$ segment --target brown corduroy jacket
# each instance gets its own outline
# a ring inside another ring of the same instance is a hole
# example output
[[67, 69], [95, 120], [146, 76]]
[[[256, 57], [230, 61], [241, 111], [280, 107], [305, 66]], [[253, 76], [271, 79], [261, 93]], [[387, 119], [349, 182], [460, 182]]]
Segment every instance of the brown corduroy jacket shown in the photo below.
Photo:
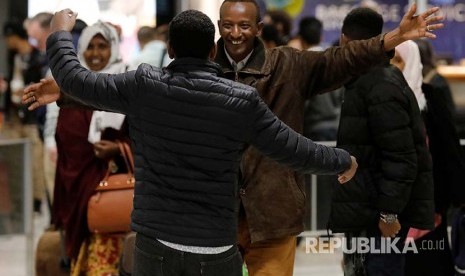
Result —
[[[215, 60], [221, 67], [226, 77], [255, 87], [262, 98], [279, 118], [297, 132], [302, 133], [303, 127], [304, 104], [305, 100], [316, 94], [330, 91], [341, 86], [347, 81], [354, 77], [365, 73], [370, 68], [377, 65], [386, 63], [393, 55], [393, 51], [386, 53], [383, 46], [383, 35], [364, 41], [353, 41], [346, 46], [331, 48], [323, 52], [299, 51], [289, 47], [282, 47], [266, 50], [260, 40], [256, 40], [253, 52], [244, 68], [238, 72], [234, 71], [226, 55], [223, 40], [218, 41], [218, 53]], [[289, 168], [281, 165], [259, 153], [255, 148], [249, 147], [244, 155], [241, 166], [243, 186], [240, 190], [240, 195], [247, 219], [252, 242], [295, 235], [303, 231], [303, 221], [305, 197], [303, 185], [303, 176]]]

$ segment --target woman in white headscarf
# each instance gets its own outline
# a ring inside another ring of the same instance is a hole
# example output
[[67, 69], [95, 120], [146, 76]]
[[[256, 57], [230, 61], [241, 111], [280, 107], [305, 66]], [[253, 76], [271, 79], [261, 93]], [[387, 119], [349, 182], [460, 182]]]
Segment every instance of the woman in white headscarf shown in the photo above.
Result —
[[[411, 228], [407, 236], [414, 239], [419, 251], [414, 253], [410, 252], [406, 253], [405, 275], [453, 275], [453, 257], [448, 242], [447, 219], [448, 209], [451, 202], [451, 184], [456, 183], [458, 187], [463, 181], [461, 175], [465, 167], [462, 150], [459, 144], [459, 140], [452, 120], [453, 116], [448, 108], [446, 97], [442, 91], [438, 91], [435, 87], [423, 82], [428, 82], [428, 75], [424, 75], [427, 79], [423, 80], [423, 65], [421, 59], [421, 53], [417, 44], [412, 41], [407, 41], [396, 47], [396, 55], [392, 62], [401, 69], [405, 78], [415, 94], [419, 107], [422, 112], [428, 138], [428, 144], [433, 162], [433, 174], [435, 198], [435, 229], [431, 231]], [[437, 244], [443, 243], [443, 247], [425, 249], [421, 247], [424, 241], [433, 242]], [[432, 64], [425, 63], [428, 68]]]
[[[93, 193], [98, 182], [103, 179], [108, 167], [108, 160], [120, 154], [116, 140], [129, 142], [126, 123], [124, 115], [113, 113], [77, 108], [60, 108], [56, 131], [57, 148], [58, 154], [54, 193], [54, 202], [52, 212], [52, 220], [54, 224], [65, 232], [65, 246], [67, 255], [72, 260], [71, 275], [117, 275], [119, 257], [122, 250], [122, 236], [90, 233], [87, 224], [87, 203]], [[83, 66], [95, 72], [108, 73], [123, 73], [127, 67], [122, 61], [119, 51], [119, 37], [114, 27], [108, 23], [99, 22], [84, 29], [78, 43], [78, 56]], [[59, 89], [53, 81], [43, 82], [43, 89]]]
[[[109, 24], [100, 21], [95, 24], [85, 29], [79, 39], [77, 53], [80, 60], [84, 67], [96, 72], [113, 74], [122, 73], [127, 70], [127, 65], [122, 62], [119, 47], [119, 37], [115, 28]], [[88, 138], [89, 142], [96, 143], [100, 141], [102, 131], [108, 127], [112, 127], [116, 129], [120, 129], [125, 117], [121, 114], [101, 111], [94, 111], [92, 117]]]
[[423, 66], [421, 62], [420, 54], [418, 46], [415, 42], [410, 40], [402, 43], [395, 48], [395, 57], [391, 61], [392, 64], [396, 66], [402, 71], [405, 78], [410, 87], [413, 91], [417, 100], [420, 110], [423, 111], [426, 107], [426, 100], [422, 89], [423, 77], [422, 72]]

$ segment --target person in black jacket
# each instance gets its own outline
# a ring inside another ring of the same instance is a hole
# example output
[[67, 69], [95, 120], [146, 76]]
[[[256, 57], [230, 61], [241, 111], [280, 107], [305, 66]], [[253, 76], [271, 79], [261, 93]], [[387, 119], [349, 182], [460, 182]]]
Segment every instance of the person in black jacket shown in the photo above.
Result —
[[[345, 275], [404, 275], [405, 255], [382, 249], [388, 242], [385, 238], [396, 238], [392, 242], [400, 251], [404, 250], [403, 243], [411, 226], [420, 229], [431, 229], [434, 225], [434, 206], [431, 158], [427, 146], [424, 126], [416, 100], [401, 71], [392, 65], [387, 64], [371, 70], [366, 74], [351, 81], [345, 85], [346, 90], [342, 107], [338, 136], [338, 146], [351, 152], [357, 159], [360, 164], [359, 169], [349, 185], [340, 186], [334, 185], [334, 192], [332, 198], [330, 224], [332, 232], [346, 232], [347, 249], [355, 248], [361, 239], [353, 240], [352, 238], [367, 237], [372, 239], [369, 253], [363, 254], [358, 251], [343, 254]], [[350, 12], [344, 20], [342, 30], [341, 45], [353, 40], [373, 37], [382, 32], [383, 20], [381, 15], [368, 8], [357, 8]], [[380, 255], [376, 253], [376, 249], [381, 249]]]
[[[93, 108], [126, 114], [135, 162], [135, 176], [136, 180], [132, 218], [132, 229], [137, 232], [134, 265], [134, 275], [241, 275], [242, 260], [236, 246], [237, 218], [238, 207], [237, 186], [239, 163], [247, 144], [253, 145], [268, 156], [301, 172], [321, 174], [339, 174], [340, 183], [348, 181], [355, 173], [357, 163], [346, 151], [318, 145], [290, 129], [269, 110], [254, 88], [221, 78], [221, 68], [210, 60], [217, 54], [214, 39], [215, 27], [206, 15], [198, 11], [191, 10], [180, 13], [170, 22], [168, 54], [176, 59], [164, 70], [143, 63], [136, 71], [116, 75], [94, 73], [81, 66], [76, 56], [70, 34], [76, 15], [68, 9], [55, 14], [52, 24], [53, 32], [47, 42], [47, 53], [54, 78], [62, 90], [71, 97]], [[48, 82], [43, 82], [26, 88], [22, 101], [32, 104], [31, 109], [57, 99], [57, 95], [51, 95], [47, 89]]]

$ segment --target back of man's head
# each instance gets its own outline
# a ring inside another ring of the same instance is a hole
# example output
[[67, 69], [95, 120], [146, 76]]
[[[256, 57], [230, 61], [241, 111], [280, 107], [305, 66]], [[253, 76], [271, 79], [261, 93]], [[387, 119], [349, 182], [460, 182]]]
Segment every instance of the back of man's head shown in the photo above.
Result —
[[278, 27], [278, 31], [280, 31], [280, 35], [285, 36], [289, 36], [291, 32], [292, 28], [292, 19], [291, 17], [286, 11], [282, 10], [272, 10], [265, 13], [271, 18], [272, 24], [273, 24]]
[[75, 25], [74, 26], [71, 31], [71, 33], [73, 37], [73, 43], [75, 47], [76, 50], [77, 48], [78, 42], [81, 34], [86, 27], [87, 27], [87, 23], [80, 19], [76, 19]]
[[350, 40], [357, 40], [368, 39], [376, 36], [381, 34], [384, 22], [382, 16], [378, 13], [372, 9], [368, 8], [356, 8], [351, 11], [345, 18], [343, 22], [342, 33]]
[[137, 37], [139, 44], [140, 48], [143, 49], [146, 44], [155, 39], [155, 28], [148, 26], [143, 26], [141, 27], [140, 27], [137, 33]]
[[431, 42], [425, 39], [421, 39], [415, 41], [418, 46], [420, 53], [421, 62], [423, 65], [423, 70], [424, 74], [430, 72], [428, 71], [436, 67], [435, 57], [433, 49]]
[[180, 13], [174, 17], [169, 26], [169, 42], [171, 47], [174, 51], [176, 58], [191, 57], [204, 59], [208, 58], [211, 50], [215, 43], [214, 41], [215, 35], [215, 26], [209, 17], [200, 11], [194, 10], [188, 10]]
[[35, 15], [35, 16], [30, 19], [30, 21], [33, 21], [38, 22], [41, 28], [47, 30], [49, 29], [51, 21], [53, 17], [53, 14], [51, 13], [46, 12], [42, 12]]
[[316, 45], [320, 44], [321, 40], [322, 28], [323, 27], [321, 21], [314, 17], [304, 17], [299, 23], [299, 34], [301, 38], [306, 44], [311, 45]]
[[3, 27], [3, 35], [4, 37], [17, 36], [21, 38], [22, 39], [27, 39], [28, 37], [27, 33], [23, 26], [20, 22], [12, 21], [8, 22], [6, 22]]
[[169, 26], [168, 24], [164, 24], [157, 26], [155, 29], [155, 35], [156, 39], [160, 40], [164, 42], [167, 42], [168, 38], [168, 34]]

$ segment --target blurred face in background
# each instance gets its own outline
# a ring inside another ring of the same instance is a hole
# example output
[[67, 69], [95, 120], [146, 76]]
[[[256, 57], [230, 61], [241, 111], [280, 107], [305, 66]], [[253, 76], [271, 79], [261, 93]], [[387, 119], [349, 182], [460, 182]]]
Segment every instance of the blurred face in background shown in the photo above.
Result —
[[253, 50], [255, 38], [259, 36], [263, 27], [263, 23], [257, 22], [258, 12], [257, 8], [253, 3], [247, 2], [224, 2], [220, 11], [220, 19], [218, 22], [219, 31], [224, 43], [227, 53], [231, 56], [234, 61], [238, 62], [244, 59]]
[[8, 49], [11, 50], [16, 50], [17, 46], [17, 43], [19, 39], [19, 37], [15, 35], [8, 35], [10, 36], [5, 36], [5, 41]]
[[30, 42], [33, 46], [42, 51], [46, 51], [46, 42], [48, 35], [48, 30], [45, 29], [41, 27], [40, 22], [34, 20], [30, 20], [26, 25], [27, 25], [27, 33], [30, 39]]
[[91, 40], [87, 48], [83, 54], [85, 61], [90, 70], [95, 71], [99, 71], [105, 68], [110, 60], [111, 54], [111, 46], [109, 42], [105, 40], [103, 36], [97, 33]]

